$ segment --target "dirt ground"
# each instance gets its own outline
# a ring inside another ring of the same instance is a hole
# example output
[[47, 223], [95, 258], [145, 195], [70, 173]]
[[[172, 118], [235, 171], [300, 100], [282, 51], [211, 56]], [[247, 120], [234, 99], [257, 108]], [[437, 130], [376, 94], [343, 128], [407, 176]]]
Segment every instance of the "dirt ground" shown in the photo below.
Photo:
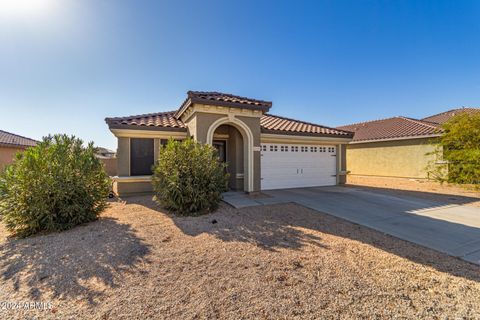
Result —
[[[476, 202], [472, 201], [469, 205], [480, 206], [480, 190], [476, 190], [471, 187], [464, 187], [456, 185], [442, 184], [435, 182], [426, 180], [399, 178], [380, 177], [360, 176], [356, 176], [348, 175], [347, 180], [347, 184], [353, 186], [362, 186], [374, 188], [381, 191], [387, 191], [387, 189], [395, 190], [395, 194], [400, 194], [404, 191], [420, 191], [427, 197], [434, 198], [441, 198], [447, 195], [458, 196], [472, 198], [479, 198]], [[455, 196], [449, 199], [455, 201]], [[420, 193], [415, 194], [420, 196]]]
[[[200, 217], [174, 217], [157, 208], [148, 196], [112, 203], [99, 220], [67, 231], [19, 240], [8, 239], [6, 230], [0, 223], [0, 319], [22, 318], [107, 319], [335, 319], [413, 319], [480, 318], [480, 267], [459, 260], [339, 219], [292, 204], [236, 209], [223, 205], [216, 213]], [[4, 310], [19, 307], [13, 303], [32, 301], [51, 303], [47, 310]]]

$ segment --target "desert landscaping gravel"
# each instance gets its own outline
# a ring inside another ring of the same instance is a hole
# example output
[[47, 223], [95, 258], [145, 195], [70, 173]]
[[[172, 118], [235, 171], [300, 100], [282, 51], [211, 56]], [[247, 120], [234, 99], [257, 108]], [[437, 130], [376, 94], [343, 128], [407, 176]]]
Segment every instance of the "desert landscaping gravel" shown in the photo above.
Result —
[[10, 239], [4, 227], [0, 222], [0, 302], [7, 309], [19, 306], [18, 302], [41, 302], [52, 303], [46, 310], [0, 310], [0, 319], [31, 318], [86, 319], [320, 319], [480, 319], [480, 267], [457, 259], [294, 204], [254, 207], [237, 210], [223, 204], [216, 213], [200, 217], [174, 217], [156, 206], [147, 195], [113, 202], [98, 221], [80, 226], [65, 232], [37, 236], [26, 239]]

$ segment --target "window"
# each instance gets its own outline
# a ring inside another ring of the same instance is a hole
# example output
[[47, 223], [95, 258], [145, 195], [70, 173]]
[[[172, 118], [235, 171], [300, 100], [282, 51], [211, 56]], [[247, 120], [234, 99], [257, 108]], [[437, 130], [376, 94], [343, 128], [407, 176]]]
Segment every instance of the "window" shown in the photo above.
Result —
[[130, 172], [131, 176], [148, 175], [152, 175], [152, 167], [154, 164], [154, 139], [132, 138], [130, 140]]

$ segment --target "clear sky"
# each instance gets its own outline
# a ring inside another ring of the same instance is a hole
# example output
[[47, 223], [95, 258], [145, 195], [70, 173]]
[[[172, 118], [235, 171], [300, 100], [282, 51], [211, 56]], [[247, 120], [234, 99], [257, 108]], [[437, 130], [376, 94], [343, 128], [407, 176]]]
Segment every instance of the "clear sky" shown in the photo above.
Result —
[[187, 90], [219, 91], [273, 101], [272, 113], [332, 126], [399, 115], [422, 117], [456, 107], [480, 105], [480, 1], [405, 0], [401, 1], [336, 0], [320, 1], [243, 1], [51, 0], [0, 0], [0, 129], [38, 139], [49, 133], [70, 133], [101, 146], [116, 149], [116, 141], [104, 122], [105, 117], [173, 110], [183, 101]]

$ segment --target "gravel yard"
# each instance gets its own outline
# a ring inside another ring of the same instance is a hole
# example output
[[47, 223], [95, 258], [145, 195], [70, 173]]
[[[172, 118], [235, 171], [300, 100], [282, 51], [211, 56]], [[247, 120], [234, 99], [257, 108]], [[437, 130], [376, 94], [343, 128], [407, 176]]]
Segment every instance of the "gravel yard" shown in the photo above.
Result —
[[125, 202], [113, 202], [98, 221], [77, 227], [67, 232], [44, 235], [21, 240], [8, 239], [6, 229], [0, 223], [0, 298], [3, 307], [12, 305], [3, 302], [43, 301], [52, 303], [53, 308], [48, 310], [0, 310], [0, 319], [33, 317], [54, 318], [143, 319], [147, 318], [212, 319], [316, 319], [321, 318], [350, 319], [354, 318], [379, 319], [394, 317], [401, 319], [424, 318], [430, 319], [459, 318], [480, 318], [480, 267], [294, 204], [289, 204], [237, 209], [223, 205], [215, 214], [194, 218], [168, 216], [146, 196], [130, 198]]

